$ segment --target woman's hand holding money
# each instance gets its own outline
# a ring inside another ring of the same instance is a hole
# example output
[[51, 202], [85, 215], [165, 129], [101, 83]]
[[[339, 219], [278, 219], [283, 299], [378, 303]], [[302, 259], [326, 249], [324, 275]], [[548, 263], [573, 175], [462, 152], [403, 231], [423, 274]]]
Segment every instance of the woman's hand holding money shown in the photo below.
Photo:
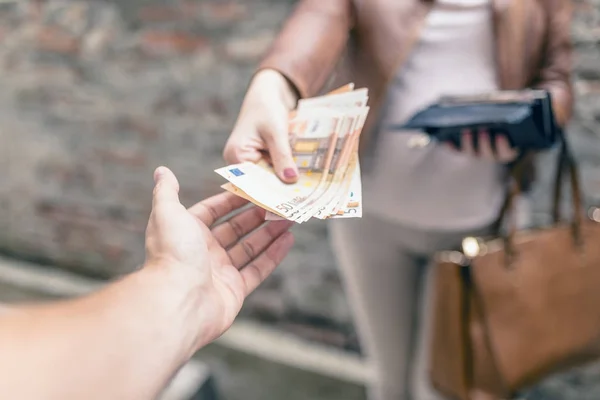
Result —
[[233, 164], [247, 161], [255, 162], [264, 157], [267, 152], [270, 159], [279, 178], [286, 183], [296, 182], [298, 178], [298, 171], [293, 158], [289, 141], [288, 126], [289, 114], [295, 107], [298, 98], [294, 90], [286, 78], [276, 71], [267, 69], [257, 73], [251, 83], [243, 102], [238, 118], [224, 150], [224, 158], [227, 163]]

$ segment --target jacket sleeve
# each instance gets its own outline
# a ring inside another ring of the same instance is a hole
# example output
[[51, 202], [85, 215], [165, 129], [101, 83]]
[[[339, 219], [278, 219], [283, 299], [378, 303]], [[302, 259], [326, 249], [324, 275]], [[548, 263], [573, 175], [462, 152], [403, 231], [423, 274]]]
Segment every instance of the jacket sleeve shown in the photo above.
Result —
[[571, 36], [571, 27], [573, 8], [572, 0], [546, 0], [546, 13], [548, 20], [548, 28], [546, 42], [546, 48], [537, 82], [536, 87], [547, 90], [551, 93], [556, 120], [562, 127], [567, 124], [572, 115], [574, 98], [573, 87], [571, 79], [573, 46]]
[[273, 69], [279, 72], [289, 80], [295, 88], [301, 98], [313, 96], [324, 86], [339, 60], [347, 43], [350, 31], [354, 25], [354, 16], [352, 0], [300, 0], [294, 11], [284, 24], [283, 28], [260, 64], [258, 69]]

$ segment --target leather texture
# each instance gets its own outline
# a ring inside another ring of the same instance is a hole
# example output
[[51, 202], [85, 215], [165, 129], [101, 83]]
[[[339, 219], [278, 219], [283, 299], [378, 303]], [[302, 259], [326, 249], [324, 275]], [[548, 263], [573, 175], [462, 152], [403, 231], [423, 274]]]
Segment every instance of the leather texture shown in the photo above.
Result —
[[[371, 111], [361, 137], [361, 154], [371, 147], [377, 130], [375, 124], [390, 81], [406, 59], [419, 36], [420, 30], [435, 0], [300, 0], [259, 67], [277, 70], [291, 82], [301, 97], [310, 97], [349, 82], [355, 82], [358, 87], [369, 87]], [[572, 0], [492, 0], [498, 80], [501, 89], [543, 88], [551, 92], [558, 123], [564, 125], [571, 117], [573, 102], [572, 82], [570, 78], [572, 58], [572, 44], [570, 36], [570, 27], [572, 15]]]
[[[481, 253], [475, 256], [467, 263], [454, 261], [448, 255], [441, 257], [436, 276], [434, 329], [431, 376], [435, 386], [451, 398], [460, 400], [509, 399], [518, 391], [536, 382], [548, 374], [600, 358], [600, 249], [600, 223], [582, 217], [577, 166], [565, 144], [558, 163], [554, 196], [555, 225], [546, 229], [517, 233], [513, 228], [504, 236], [494, 242], [480, 243]], [[559, 210], [564, 173], [570, 174], [573, 203], [572, 221], [561, 220]]]

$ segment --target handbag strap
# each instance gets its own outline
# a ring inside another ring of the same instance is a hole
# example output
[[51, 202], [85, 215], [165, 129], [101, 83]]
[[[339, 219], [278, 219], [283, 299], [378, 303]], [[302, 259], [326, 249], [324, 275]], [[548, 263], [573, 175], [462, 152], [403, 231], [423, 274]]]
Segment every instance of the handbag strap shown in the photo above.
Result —
[[[571, 193], [572, 197], [572, 215], [570, 223], [574, 242], [579, 245], [582, 238], [581, 230], [582, 220], [582, 198], [579, 178], [578, 165], [567, 139], [562, 128], [558, 131], [560, 142], [560, 150], [557, 159], [553, 193], [552, 215], [554, 224], [562, 223], [561, 213], [560, 213], [562, 202], [562, 191], [565, 174], [569, 175]], [[529, 153], [516, 163], [509, 176], [508, 183], [508, 191], [505, 202], [501, 210], [500, 216], [497, 226], [499, 236], [503, 238], [505, 251], [509, 265], [516, 254], [514, 244], [514, 240], [517, 230], [517, 225], [515, 219], [514, 204], [514, 200], [520, 192], [519, 183], [527, 157], [533, 157], [533, 153]], [[505, 218], [509, 218], [508, 228], [506, 234], [500, 234], [500, 227]]]
[[[523, 176], [526, 163], [532, 162], [534, 156], [532, 152], [521, 152], [516, 160], [511, 165], [506, 174], [506, 180], [505, 184], [507, 188], [507, 193], [499, 212], [498, 217], [492, 226], [492, 231], [497, 236], [501, 236], [501, 227], [507, 216], [510, 209], [511, 211], [513, 199], [520, 193], [512, 193], [510, 192], [515, 189], [521, 192], [517, 182], [521, 182], [520, 178]], [[518, 186], [515, 188], [515, 184]]]
[[555, 179], [554, 188], [553, 206], [552, 213], [554, 223], [558, 223], [562, 220], [560, 210], [562, 201], [562, 185], [564, 181], [564, 175], [568, 172], [571, 185], [572, 207], [572, 217], [573, 223], [581, 225], [582, 219], [582, 194], [580, 186], [578, 165], [567, 139], [561, 130], [561, 153], [558, 168]]
[[[517, 223], [514, 210], [514, 202], [517, 197], [522, 191], [520, 185], [527, 165], [534, 162], [535, 153], [531, 151], [521, 152], [517, 160], [513, 162], [511, 167], [508, 171], [506, 177], [506, 182], [507, 192], [496, 222], [492, 225], [492, 231], [496, 237], [503, 238], [508, 257], [511, 258], [514, 254], [510, 251], [514, 248], [507, 242], [511, 241], [517, 229]], [[508, 228], [506, 233], [502, 233], [502, 225], [508, 218]]]

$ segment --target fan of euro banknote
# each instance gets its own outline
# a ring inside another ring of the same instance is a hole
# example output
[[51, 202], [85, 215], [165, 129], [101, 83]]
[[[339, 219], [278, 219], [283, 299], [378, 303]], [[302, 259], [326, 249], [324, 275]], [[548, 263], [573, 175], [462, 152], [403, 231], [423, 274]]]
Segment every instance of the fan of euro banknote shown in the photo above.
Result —
[[369, 110], [367, 89], [355, 89], [352, 83], [322, 96], [300, 100], [296, 109], [289, 115], [289, 128], [290, 142], [294, 159], [299, 170], [299, 180], [293, 184], [284, 183], [276, 175], [268, 159], [263, 159], [256, 163], [238, 163], [214, 170], [228, 181], [222, 188], [248, 200], [267, 211], [266, 220], [287, 219], [301, 224], [312, 218], [324, 219], [335, 218], [362, 218], [362, 195], [360, 166], [358, 156], [358, 142]]

